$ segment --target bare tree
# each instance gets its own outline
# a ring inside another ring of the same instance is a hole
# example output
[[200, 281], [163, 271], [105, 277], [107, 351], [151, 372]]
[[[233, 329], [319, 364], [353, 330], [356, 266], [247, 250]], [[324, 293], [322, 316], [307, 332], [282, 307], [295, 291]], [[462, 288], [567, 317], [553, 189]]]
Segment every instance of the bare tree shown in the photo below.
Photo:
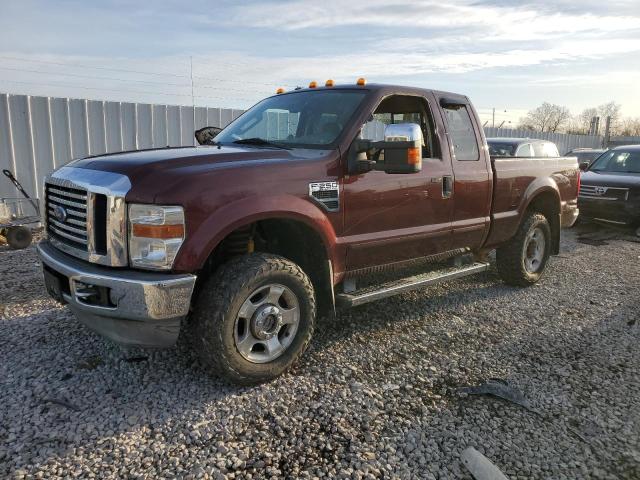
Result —
[[571, 118], [571, 114], [568, 108], [561, 106], [544, 102], [542, 105], [528, 112], [526, 116], [520, 120], [520, 128], [525, 128], [543, 132], [558, 132], [564, 125], [568, 123]]
[[627, 117], [621, 120], [619, 127], [616, 133], [622, 136], [640, 136], [640, 117], [634, 118]]
[[604, 133], [604, 130], [607, 117], [611, 117], [611, 123], [610, 128], [611, 134], [617, 134], [620, 125], [621, 117], [621, 105], [613, 101], [595, 107], [587, 108], [577, 116], [577, 123], [582, 133], [587, 133], [590, 128], [592, 117], [600, 117], [600, 133]]

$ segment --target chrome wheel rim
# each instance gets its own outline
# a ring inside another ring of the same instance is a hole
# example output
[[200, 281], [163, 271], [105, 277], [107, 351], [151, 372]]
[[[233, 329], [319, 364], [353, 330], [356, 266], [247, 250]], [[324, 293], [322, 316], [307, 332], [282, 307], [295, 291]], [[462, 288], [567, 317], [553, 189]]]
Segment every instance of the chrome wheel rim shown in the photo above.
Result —
[[269, 284], [260, 287], [253, 291], [243, 303], [236, 316], [234, 328], [234, 339], [236, 348], [243, 358], [253, 363], [266, 363], [274, 360], [282, 355], [292, 343], [299, 326], [300, 318], [300, 308], [298, 298], [289, 288], [280, 284]]
[[528, 233], [525, 243], [524, 250], [525, 267], [528, 273], [536, 273], [541, 269], [545, 253], [546, 241], [544, 233], [541, 228], [537, 227]]

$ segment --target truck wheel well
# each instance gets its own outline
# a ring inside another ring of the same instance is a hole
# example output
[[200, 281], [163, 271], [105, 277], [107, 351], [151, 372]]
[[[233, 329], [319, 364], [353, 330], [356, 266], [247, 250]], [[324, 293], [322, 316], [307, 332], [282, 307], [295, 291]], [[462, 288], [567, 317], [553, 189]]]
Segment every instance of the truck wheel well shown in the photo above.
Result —
[[551, 253], [555, 255], [559, 253], [560, 245], [560, 201], [556, 193], [550, 191], [546, 191], [539, 194], [529, 203], [528, 210], [534, 212], [538, 212], [545, 216], [550, 226], [552, 241], [552, 246]]
[[239, 227], [222, 240], [210, 255], [201, 274], [204, 280], [212, 274], [224, 263], [233, 257], [255, 252], [272, 253], [286, 258], [298, 264], [309, 277], [314, 287], [319, 315], [327, 315], [333, 311], [333, 288], [327, 252], [321, 237], [310, 227], [304, 223], [296, 220], [274, 218], [259, 221]]

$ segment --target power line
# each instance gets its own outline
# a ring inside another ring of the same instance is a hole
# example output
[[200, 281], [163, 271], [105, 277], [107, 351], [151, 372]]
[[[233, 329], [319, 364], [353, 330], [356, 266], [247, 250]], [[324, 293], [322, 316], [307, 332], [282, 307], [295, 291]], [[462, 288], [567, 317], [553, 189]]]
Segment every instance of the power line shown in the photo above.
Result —
[[[170, 93], [162, 92], [142, 91], [126, 89], [115, 89], [96, 87], [77, 86], [72, 84], [43, 82], [35, 82], [11, 80], [0, 80], [0, 83], [5, 82], [19, 84], [58, 87], [68, 87], [86, 90], [109, 91], [122, 93], [123, 92], [147, 95], [157, 95], [173, 97], [189, 97], [192, 95], [188, 94]], [[194, 96], [197, 98], [224, 100], [229, 100], [229, 97], [205, 96]], [[237, 100], [251, 102], [255, 102], [255, 99], [235, 97], [234, 100]]]
[[[180, 84], [170, 83], [151, 81], [98, 76], [58, 72], [48, 72], [39, 70], [21, 69], [17, 68], [0, 66], [0, 70], [4, 70], [28, 73], [35, 73], [82, 78], [104, 80], [109, 80], [121, 82], [131, 82], [166, 86], [189, 87], [189, 84]], [[229, 91], [243, 93], [251, 93], [250, 91], [224, 87], [208, 84], [201, 85], [193, 84], [191, 88], [200, 88], [225, 91]], [[266, 88], [262, 91], [267, 92]]]
[[129, 79], [118, 78], [87, 75], [62, 72], [50, 72], [38, 70], [23, 69], [10, 67], [0, 66], [0, 70], [5, 70], [29, 73], [37, 73], [53, 75], [92, 79], [107, 80], [125, 82], [129, 82], [169, 86], [188, 87], [188, 84], [181, 84], [161, 82], [151, 81], [147, 80]]
[[[189, 79], [191, 75], [186, 75], [164, 72], [152, 72], [101, 66], [73, 63], [39, 60], [8, 56], [0, 56], [0, 59], [25, 62], [62, 66], [69, 67], [96, 69], [101, 70], [140, 74], [144, 75], [167, 76]], [[259, 85], [272, 87], [277, 86], [282, 86], [295, 87], [295, 85], [287, 84], [268, 83], [251, 81], [247, 80], [242, 80], [243, 83]], [[198, 76], [194, 75], [193, 78], [224, 82], [235, 82], [234, 80], [224, 79], [205, 76]], [[225, 62], [216, 60], [216, 63], [224, 64]], [[228, 63], [232, 65], [241, 66], [238, 64], [234, 64]]]
[[6, 56], [0, 56], [1, 59], [26, 62], [47, 64], [70, 67], [85, 68], [90, 68], [102, 70], [106, 70], [140, 74], [160, 76], [171, 76], [184, 78], [188, 78], [188, 76], [174, 73], [169, 73], [147, 72], [127, 69], [81, 64], [76, 64], [61, 62], [27, 59], [23, 58]]
[[243, 79], [239, 80], [234, 80], [217, 78], [204, 76], [200, 76], [194, 75], [194, 78], [213, 81], [232, 82], [237, 83], [237, 82], [256, 85], [272, 87], [279, 86], [285, 86], [293, 88], [295, 87], [295, 85], [287, 84], [278, 84], [274, 83], [272, 84], [268, 83], [256, 82], [248, 80]]

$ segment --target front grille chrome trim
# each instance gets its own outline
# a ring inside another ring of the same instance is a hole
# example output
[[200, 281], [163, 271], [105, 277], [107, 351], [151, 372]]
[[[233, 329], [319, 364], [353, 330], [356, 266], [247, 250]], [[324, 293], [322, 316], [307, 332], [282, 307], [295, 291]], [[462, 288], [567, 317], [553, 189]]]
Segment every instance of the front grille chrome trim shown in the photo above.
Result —
[[[595, 199], [607, 201], [628, 201], [629, 189], [621, 187], [614, 187], [599, 185], [590, 185], [582, 184], [580, 187], [579, 196], [580, 198], [591, 199]], [[598, 193], [598, 189], [602, 189], [603, 193]]]
[[[58, 249], [68, 254], [93, 263], [109, 266], [128, 266], [127, 233], [127, 217], [125, 197], [131, 187], [128, 177], [117, 173], [64, 166], [45, 179], [45, 186], [51, 206], [59, 205], [66, 208], [68, 216], [63, 225], [57, 225], [52, 217], [53, 209], [48, 206], [44, 211], [44, 221], [53, 235], [49, 235], [49, 241]], [[95, 238], [96, 229], [93, 224], [95, 220], [94, 208], [96, 195], [104, 195], [107, 199], [106, 209], [106, 252], [96, 253]], [[86, 235], [81, 234], [86, 228]]]
[[79, 209], [80, 210], [84, 210], [86, 207], [86, 205], [81, 203], [68, 200], [55, 195], [48, 195], [48, 198], [51, 203], [57, 204], [63, 206], [67, 206]]
[[74, 242], [83, 244], [87, 245], [88, 243], [87, 239], [85, 238], [78, 237], [51, 225], [49, 225], [49, 229], [53, 231], [56, 235], [59, 235], [70, 240]]

